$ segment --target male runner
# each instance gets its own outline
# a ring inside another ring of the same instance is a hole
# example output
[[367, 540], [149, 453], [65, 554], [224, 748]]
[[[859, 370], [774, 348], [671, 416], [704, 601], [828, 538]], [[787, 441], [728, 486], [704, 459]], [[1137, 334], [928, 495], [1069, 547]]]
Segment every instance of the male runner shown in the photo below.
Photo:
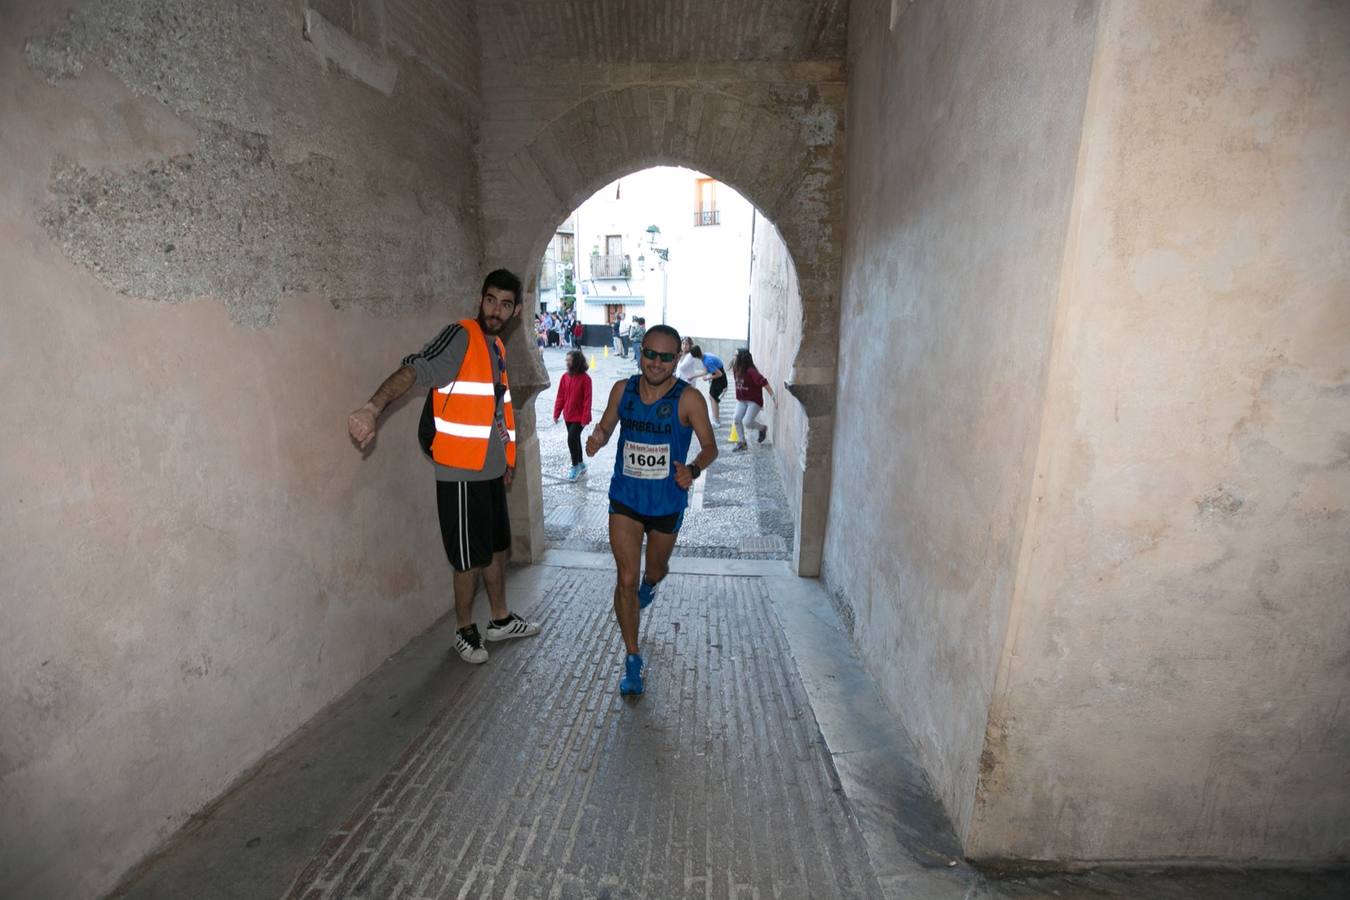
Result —
[[[615, 382], [604, 413], [587, 440], [586, 453], [593, 457], [612, 435], [616, 424], [621, 424], [615, 467], [610, 486], [609, 535], [618, 574], [613, 605], [627, 653], [620, 694], [641, 694], [644, 688], [638, 636], [641, 610], [652, 603], [657, 586], [666, 573], [688, 500], [688, 489], [719, 453], [702, 396], [673, 375], [681, 340], [676, 329], [658, 324], [645, 333], [639, 354], [640, 374]], [[692, 463], [685, 464], [691, 437], [696, 434], [702, 449]], [[639, 578], [644, 533], [647, 539], [646, 574]]]

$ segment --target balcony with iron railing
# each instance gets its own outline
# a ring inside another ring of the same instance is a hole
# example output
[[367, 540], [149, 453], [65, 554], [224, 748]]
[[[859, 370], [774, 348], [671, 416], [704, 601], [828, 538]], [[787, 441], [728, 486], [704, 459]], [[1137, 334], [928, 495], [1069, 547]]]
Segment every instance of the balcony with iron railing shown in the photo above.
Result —
[[630, 257], [626, 254], [591, 254], [591, 277], [596, 278], [630, 278], [632, 270]]
[[720, 225], [720, 210], [701, 210], [694, 213], [694, 223], [695, 227]]

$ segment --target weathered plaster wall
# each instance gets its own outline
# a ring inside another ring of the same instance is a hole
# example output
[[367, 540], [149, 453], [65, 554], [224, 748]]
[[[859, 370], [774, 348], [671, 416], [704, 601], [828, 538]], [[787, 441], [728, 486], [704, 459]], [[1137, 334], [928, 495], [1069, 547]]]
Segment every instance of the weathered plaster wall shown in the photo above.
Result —
[[[828, 510], [828, 491], [810, 493], [803, 488], [811, 483], [805, 476], [811, 460], [813, 434], [804, 406], [791, 397], [793, 366], [799, 346], [803, 342], [801, 290], [786, 243], [773, 225], [761, 217], [756, 222], [750, 285], [751, 326], [750, 345], [757, 366], [769, 381], [780, 398], [778, 404], [770, 403], [763, 418], [771, 427], [773, 436], [772, 449], [776, 457], [795, 525], [796, 568], [819, 570], [824, 531], [820, 526]], [[734, 415], [734, 382], [723, 399], [723, 416]], [[813, 438], [828, 441], [831, 425], [824, 416]], [[722, 357], [729, 368], [734, 355]], [[735, 381], [728, 368], [728, 379]]]
[[962, 832], [967, 826], [1029, 495], [1058, 282], [1094, 40], [1096, 5], [925, 2], [909, 5], [890, 29], [891, 3], [854, 2], [850, 16], [847, 217], [833, 470], [823, 569], [830, 588], [855, 618], [855, 637], [894, 712], [911, 732], [936, 788]]
[[413, 440], [416, 403], [393, 414], [374, 454], [364, 461], [345, 438], [345, 417], [407, 353], [474, 302], [480, 271], [472, 134], [478, 86], [453, 79], [455, 40], [477, 53], [469, 4], [422, 4], [429, 25], [404, 40], [391, 2], [383, 23], [390, 47], [370, 46], [367, 61], [395, 69], [392, 94], [346, 76], [304, 39], [303, 5], [257, 1], [228, 4], [109, 2], [80, 4], [71, 18], [36, 1], [0, 5], [0, 368], [13, 432], [0, 449], [0, 893], [26, 897], [95, 896], [265, 752], [449, 607], [449, 586], [426, 468]]
[[[450, 84], [425, 65], [406, 65], [391, 98], [366, 86], [313, 91], [326, 77], [298, 17], [303, 8], [255, 0], [222, 10], [178, 0], [128, 1], [90, 5], [25, 42], [25, 59], [56, 84], [94, 65], [109, 70], [136, 95], [160, 101], [198, 132], [194, 146], [168, 159], [154, 159], [113, 172], [94, 171], [59, 154], [53, 175], [53, 200], [40, 213], [44, 225], [72, 259], [118, 292], [174, 302], [205, 295], [223, 298], [236, 321], [254, 326], [271, 324], [280, 295], [310, 290], [331, 297], [335, 305], [361, 304], [381, 313], [424, 310], [451, 286], [473, 280], [476, 260], [440, 250], [474, 242], [476, 227], [463, 227], [461, 203], [473, 203], [471, 134], [449, 129], [475, 111], [474, 84]], [[455, 173], [456, 191], [422, 178], [427, 164]], [[352, 55], [335, 55], [328, 64], [340, 68]], [[355, 141], [351, 123], [365, 123]], [[446, 55], [463, 50], [452, 43]]]
[[[814, 384], [813, 410], [832, 407], [843, 189], [844, 20], [847, 4], [831, 0], [764, 0], [758, 3], [726, 4], [716, 0], [676, 0], [658, 5], [600, 3], [595, 0], [482, 0], [478, 8], [484, 53], [482, 147], [483, 238], [487, 259], [533, 272], [556, 225], [592, 193], [619, 176], [654, 165], [682, 165], [702, 171], [733, 187], [778, 225], [792, 253], [801, 282], [803, 329], [820, 339], [797, 347], [792, 358], [800, 381]], [[537, 451], [532, 420], [521, 424], [525, 477], [510, 497], [516, 557], [530, 559], [543, 543]], [[512, 345], [513, 395], [529, 396], [547, 381], [541, 363], [519, 343]], [[810, 473], [813, 485], [828, 477], [828, 426]]]
[[1056, 859], [1191, 857], [1315, 861], [1350, 858], [1350, 654], [1350, 95], [1350, 5], [1321, 3], [1178, 4], [1164, 1], [1107, 3], [1094, 73], [1042, 442], [1011, 631], [999, 680], [970, 850], [979, 855]]

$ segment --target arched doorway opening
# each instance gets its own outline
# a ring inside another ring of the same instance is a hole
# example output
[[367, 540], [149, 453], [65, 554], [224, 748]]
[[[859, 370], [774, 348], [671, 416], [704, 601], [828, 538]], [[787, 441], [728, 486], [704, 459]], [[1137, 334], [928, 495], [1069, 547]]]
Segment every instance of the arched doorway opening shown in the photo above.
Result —
[[[737, 190], [701, 172], [679, 167], [656, 167], [629, 174], [602, 187], [560, 223], [541, 257], [533, 284], [536, 298], [535, 343], [551, 382], [535, 399], [545, 539], [549, 548], [608, 553], [607, 492], [617, 441], [591, 459], [569, 453], [567, 426], [554, 420], [558, 387], [570, 359], [589, 370], [581, 382], [591, 387], [590, 414], [598, 420], [612, 385], [632, 377], [638, 369], [636, 334], [659, 323], [674, 328], [692, 343], [691, 353], [676, 368], [708, 406], [721, 455], [706, 477], [693, 484], [676, 556], [789, 560], [794, 537], [793, 509], [785, 494], [777, 434], [797, 435], [797, 405], [782, 393], [795, 348], [784, 314], [787, 282], [782, 269], [795, 279], [791, 261], [774, 226]], [[771, 385], [758, 428], [743, 422], [737, 435], [733, 358], [749, 348]], [[773, 329], [755, 321], [766, 314], [776, 321]], [[761, 258], [776, 270], [768, 274], [755, 264]], [[591, 429], [572, 428], [573, 440]], [[714, 381], [705, 362], [723, 376]], [[689, 457], [700, 452], [697, 438]]]
[[[724, 91], [681, 84], [643, 83], [590, 95], [520, 139], [514, 151], [484, 160], [484, 248], [489, 261], [516, 261], [531, 285], [538, 278], [538, 262], [560, 221], [596, 191], [617, 178], [658, 165], [682, 166], [702, 172], [741, 193], [776, 229], [795, 272], [791, 281], [800, 300], [779, 317], [783, 343], [783, 405], [801, 420], [791, 433], [792, 452], [779, 445], [794, 527], [790, 551], [794, 571], [811, 577], [819, 573], [828, 496], [837, 348], [843, 188], [838, 166], [843, 134], [831, 98], [804, 96], [810, 115], [799, 115], [770, 97], [756, 103]], [[511, 496], [515, 559], [534, 560], [545, 546], [536, 420], [530, 408], [519, 420], [524, 475]], [[511, 353], [513, 393], [524, 408], [551, 382], [539, 354], [533, 352], [533, 334], [522, 328]], [[539, 298], [528, 288], [524, 316], [533, 318]]]

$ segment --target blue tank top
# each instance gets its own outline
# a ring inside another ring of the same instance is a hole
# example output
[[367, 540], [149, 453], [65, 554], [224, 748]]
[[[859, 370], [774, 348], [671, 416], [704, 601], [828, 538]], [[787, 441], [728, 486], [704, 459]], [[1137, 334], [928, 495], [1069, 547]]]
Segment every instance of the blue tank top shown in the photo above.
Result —
[[644, 404], [638, 392], [640, 375], [633, 375], [627, 382], [619, 404], [620, 432], [615, 465], [608, 497], [642, 514], [653, 516], [669, 515], [685, 510], [688, 498], [687, 491], [679, 487], [674, 480], [674, 462], [685, 463], [693, 430], [679, 422], [679, 400], [688, 383], [675, 378], [672, 388], [654, 403]]

